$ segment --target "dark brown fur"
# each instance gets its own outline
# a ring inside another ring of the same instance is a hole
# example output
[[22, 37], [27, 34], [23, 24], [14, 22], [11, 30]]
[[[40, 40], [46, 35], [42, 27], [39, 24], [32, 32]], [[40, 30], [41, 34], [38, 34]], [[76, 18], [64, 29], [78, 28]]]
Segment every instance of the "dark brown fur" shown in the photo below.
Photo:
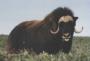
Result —
[[[72, 16], [74, 18], [73, 14], [71, 10], [67, 8], [62, 8], [60, 7], [56, 9], [47, 16], [46, 17], [44, 20], [40, 21], [35, 20], [31, 21], [26, 21], [18, 25], [13, 29], [8, 38], [7, 45], [7, 49], [8, 53], [17, 53], [21, 51], [19, 50], [23, 50], [26, 49], [30, 51], [35, 51], [33, 52], [39, 53], [44, 51], [50, 53], [56, 53], [60, 51], [62, 51], [66, 53], [68, 53], [70, 51], [72, 43], [72, 39], [68, 42], [66, 42], [62, 41], [61, 35], [62, 37], [62, 31], [60, 31], [56, 34], [52, 34], [50, 33], [50, 29], [56, 30], [54, 29], [56, 29], [58, 20], [61, 16], [68, 15]], [[72, 38], [73, 38], [73, 34], [72, 33]], [[75, 31], [71, 32], [73, 33]]]

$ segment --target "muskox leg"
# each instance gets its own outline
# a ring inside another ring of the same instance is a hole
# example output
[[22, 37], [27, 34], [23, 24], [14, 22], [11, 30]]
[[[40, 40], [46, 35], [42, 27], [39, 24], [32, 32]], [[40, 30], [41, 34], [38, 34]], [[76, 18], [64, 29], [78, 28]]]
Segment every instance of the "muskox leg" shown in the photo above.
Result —
[[8, 43], [5, 47], [8, 54], [17, 53], [19, 52], [19, 49], [15, 48], [12, 44], [11, 46], [11, 43]]
[[14, 48], [13, 48], [10, 42], [5, 43], [7, 44], [5, 47], [6, 50], [8, 54], [15, 53], [17, 53], [14, 51], [18, 51]]
[[62, 51], [65, 53], [69, 53], [71, 49], [72, 43], [72, 41], [68, 41], [70, 42], [64, 42], [63, 45]]

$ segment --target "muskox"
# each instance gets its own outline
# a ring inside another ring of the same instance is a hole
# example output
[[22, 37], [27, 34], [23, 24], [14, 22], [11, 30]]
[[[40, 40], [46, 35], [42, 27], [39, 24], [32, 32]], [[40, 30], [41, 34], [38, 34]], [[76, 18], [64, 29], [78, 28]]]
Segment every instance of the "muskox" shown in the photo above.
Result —
[[79, 17], [75, 17], [73, 13], [69, 8], [65, 7], [64, 8], [60, 7], [56, 9], [49, 14], [41, 21], [36, 20], [28, 21], [23, 22], [16, 26], [12, 31], [8, 37], [7, 43], [6, 47], [7, 45], [7, 49], [8, 53], [19, 53], [21, 49], [22, 50], [24, 50], [25, 49], [29, 51], [33, 51], [38, 54], [39, 53], [43, 52], [44, 51], [51, 54], [56, 53], [60, 51], [64, 52], [65, 53], [69, 53], [69, 52], [71, 49], [73, 36], [74, 32], [78, 33], [82, 31], [82, 29], [78, 31], [75, 29], [76, 21], [78, 18]]

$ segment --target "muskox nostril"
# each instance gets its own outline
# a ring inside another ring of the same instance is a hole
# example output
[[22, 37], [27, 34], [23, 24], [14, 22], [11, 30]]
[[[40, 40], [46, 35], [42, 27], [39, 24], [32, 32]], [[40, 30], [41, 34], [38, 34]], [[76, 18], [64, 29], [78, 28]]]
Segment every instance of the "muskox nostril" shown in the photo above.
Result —
[[64, 36], [67, 37], [69, 36], [69, 33], [64, 33]]
[[62, 36], [62, 39], [65, 41], [69, 41], [71, 37], [69, 36], [64, 37], [66, 36]]

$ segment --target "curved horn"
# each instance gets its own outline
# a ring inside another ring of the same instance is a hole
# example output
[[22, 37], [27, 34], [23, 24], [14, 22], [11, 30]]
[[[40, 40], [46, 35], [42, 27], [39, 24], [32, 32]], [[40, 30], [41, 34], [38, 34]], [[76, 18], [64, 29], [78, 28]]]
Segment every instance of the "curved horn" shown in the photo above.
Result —
[[77, 33], [81, 33], [83, 31], [83, 27], [82, 25], [82, 29], [79, 30], [75, 28], [74, 32]]
[[64, 21], [64, 17], [61, 17], [58, 22], [59, 23], [63, 21]]
[[59, 31], [59, 25], [56, 31], [51, 30], [49, 31], [53, 34], [57, 34]]
[[73, 21], [73, 18], [71, 16], [67, 15], [68, 16], [63, 16], [60, 18], [58, 23], [63, 22], [61, 21], [66, 22]]

